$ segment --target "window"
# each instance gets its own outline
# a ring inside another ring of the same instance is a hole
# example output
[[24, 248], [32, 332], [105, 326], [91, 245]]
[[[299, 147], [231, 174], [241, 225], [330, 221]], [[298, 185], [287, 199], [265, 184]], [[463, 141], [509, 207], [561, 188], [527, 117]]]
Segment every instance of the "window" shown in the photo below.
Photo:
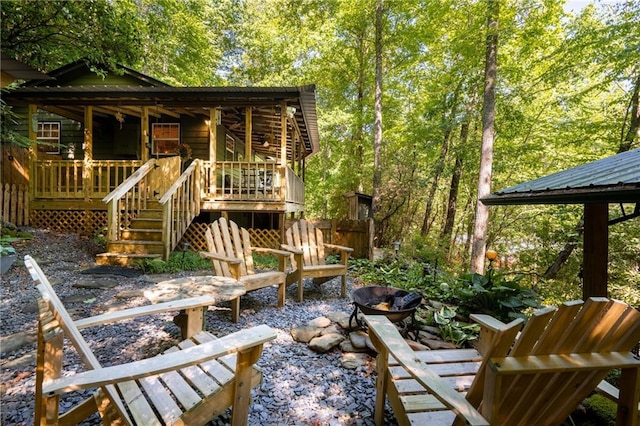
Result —
[[54, 154], [60, 154], [60, 136], [61, 122], [38, 122], [37, 138], [38, 142], [38, 151]]
[[152, 127], [153, 145], [153, 154], [175, 154], [180, 142], [180, 127], [179, 123], [153, 123]]

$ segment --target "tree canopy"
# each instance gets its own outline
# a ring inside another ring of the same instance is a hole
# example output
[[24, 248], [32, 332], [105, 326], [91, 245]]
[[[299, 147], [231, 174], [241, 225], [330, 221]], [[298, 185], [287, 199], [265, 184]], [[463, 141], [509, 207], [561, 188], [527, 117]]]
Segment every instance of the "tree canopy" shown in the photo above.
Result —
[[[3, 51], [45, 72], [79, 58], [108, 64], [121, 63], [176, 85], [317, 85], [322, 150], [309, 160], [307, 176], [307, 217], [339, 217], [347, 211], [343, 194], [350, 191], [372, 193], [374, 177], [376, 38], [376, 4], [381, 3], [382, 135], [380, 146], [380, 183], [376, 219], [380, 228], [378, 245], [401, 240], [412, 255], [441, 259], [462, 269], [468, 268], [475, 209], [482, 137], [482, 114], [488, 6], [499, 3], [493, 170], [490, 178], [492, 191], [639, 146], [638, 94], [640, 85], [640, 1], [624, 0], [614, 4], [595, 3], [574, 14], [566, 13], [561, 0], [466, 0], [462, 1], [290, 0], [141, 0], [33, 1], [1, 1], [1, 39]], [[527, 206], [491, 208], [486, 244], [497, 249], [514, 268], [528, 272], [532, 284], [553, 288], [554, 280], [540, 281], [540, 277], [575, 233], [581, 214], [575, 206]], [[611, 228], [612, 276], [614, 283], [640, 284], [640, 232], [635, 219]], [[574, 253], [555, 279], [578, 287], [580, 256]]]

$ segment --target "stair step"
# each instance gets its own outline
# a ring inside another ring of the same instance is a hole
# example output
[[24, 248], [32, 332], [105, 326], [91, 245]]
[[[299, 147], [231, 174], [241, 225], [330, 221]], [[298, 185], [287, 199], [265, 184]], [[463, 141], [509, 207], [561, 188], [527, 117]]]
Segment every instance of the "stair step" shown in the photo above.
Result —
[[139, 219], [162, 219], [163, 211], [164, 210], [158, 209], [143, 209], [145, 210], [140, 210], [137, 217]]
[[108, 252], [113, 253], [149, 254], [163, 254], [163, 243], [160, 241], [148, 240], [116, 240], [108, 243], [107, 248]]
[[162, 229], [162, 218], [137, 217], [137, 218], [131, 220], [131, 228], [138, 229]]
[[100, 265], [123, 266], [134, 266], [135, 263], [139, 261], [143, 261], [146, 259], [161, 259], [163, 255], [157, 254], [138, 254], [116, 253], [101, 253], [96, 256], [96, 264]]
[[138, 229], [134, 229], [130, 228], [121, 232], [121, 240], [154, 241], [162, 241], [162, 229], [143, 229], [145, 228]]

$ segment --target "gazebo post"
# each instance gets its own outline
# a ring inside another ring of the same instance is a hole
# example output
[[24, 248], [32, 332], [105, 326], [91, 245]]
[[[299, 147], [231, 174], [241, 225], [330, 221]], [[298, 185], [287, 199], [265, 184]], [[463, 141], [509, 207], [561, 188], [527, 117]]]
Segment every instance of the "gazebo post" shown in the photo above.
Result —
[[584, 206], [584, 238], [583, 261], [583, 299], [585, 300], [590, 297], [607, 297], [608, 263], [608, 203], [586, 203]]

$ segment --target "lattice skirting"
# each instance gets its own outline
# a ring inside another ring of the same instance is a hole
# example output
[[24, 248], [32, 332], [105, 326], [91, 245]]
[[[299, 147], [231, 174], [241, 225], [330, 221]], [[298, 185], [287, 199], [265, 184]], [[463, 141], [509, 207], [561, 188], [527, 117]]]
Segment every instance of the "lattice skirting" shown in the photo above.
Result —
[[67, 232], [90, 236], [95, 235], [97, 231], [101, 230], [107, 226], [107, 213], [103, 211], [75, 210], [34, 210], [32, 209], [30, 213], [30, 223], [33, 228], [48, 229], [58, 232]]
[[[187, 242], [192, 250], [197, 251], [203, 251], [207, 249], [205, 234], [209, 225], [205, 223], [192, 223], [185, 233], [180, 243]], [[280, 230], [248, 229], [250, 236], [252, 246], [266, 248], [280, 249]]]

